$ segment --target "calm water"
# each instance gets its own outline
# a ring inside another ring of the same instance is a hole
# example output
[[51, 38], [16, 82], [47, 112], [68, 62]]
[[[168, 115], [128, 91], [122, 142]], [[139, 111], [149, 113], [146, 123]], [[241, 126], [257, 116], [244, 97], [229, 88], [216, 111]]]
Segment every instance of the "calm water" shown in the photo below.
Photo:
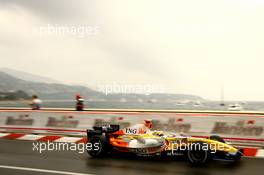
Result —
[[[220, 107], [219, 102], [211, 101], [205, 101], [198, 104], [191, 102], [185, 104], [181, 104], [174, 102], [175, 103], [169, 102], [129, 102], [109, 101], [86, 101], [85, 103], [85, 107], [88, 108], [126, 108], [131, 109], [135, 108], [144, 109], [188, 109], [209, 110], [228, 110], [229, 103], [230, 104], [234, 104], [237, 102], [226, 102], [226, 106], [221, 106]], [[70, 108], [75, 107], [75, 101], [71, 100], [65, 101], [53, 101], [43, 100], [43, 107], [60, 108]], [[243, 102], [245, 103], [240, 103], [243, 107], [244, 110], [251, 110], [264, 111], [264, 102]], [[15, 101], [9, 102], [1, 101], [0, 103], [0, 107], [29, 107], [28, 103], [24, 102]]]

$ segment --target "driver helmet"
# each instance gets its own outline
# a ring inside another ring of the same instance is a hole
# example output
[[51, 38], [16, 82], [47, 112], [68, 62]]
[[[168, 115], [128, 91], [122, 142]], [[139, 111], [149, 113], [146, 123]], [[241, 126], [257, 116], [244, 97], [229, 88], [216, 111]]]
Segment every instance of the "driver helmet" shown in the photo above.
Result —
[[147, 128], [151, 129], [152, 127], [152, 120], [148, 119], [146, 119], [145, 121], [144, 119], [144, 124]]

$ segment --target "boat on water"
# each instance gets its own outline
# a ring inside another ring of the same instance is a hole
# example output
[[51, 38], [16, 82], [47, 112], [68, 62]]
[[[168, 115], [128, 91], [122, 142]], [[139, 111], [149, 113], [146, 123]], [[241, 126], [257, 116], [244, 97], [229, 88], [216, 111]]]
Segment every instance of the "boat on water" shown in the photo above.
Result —
[[229, 111], [242, 111], [243, 110], [243, 106], [238, 103], [234, 104], [230, 104], [228, 108]]

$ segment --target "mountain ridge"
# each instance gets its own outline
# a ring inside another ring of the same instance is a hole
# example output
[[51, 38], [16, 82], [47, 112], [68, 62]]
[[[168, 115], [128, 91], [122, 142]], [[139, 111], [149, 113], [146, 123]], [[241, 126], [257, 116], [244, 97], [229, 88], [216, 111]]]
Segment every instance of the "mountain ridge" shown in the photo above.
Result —
[[1, 69], [0, 67], [0, 71], [8, 74], [19, 79], [27, 81], [43, 83], [59, 83], [57, 84], [61, 83], [60, 81], [50, 78], [38, 75], [33, 74], [26, 72], [18, 70], [16, 70], [8, 68], [2, 67]]
[[96, 91], [84, 86], [74, 85], [70, 85], [58, 83], [53, 83], [35, 82], [23, 80], [13, 76], [7, 73], [0, 71], [0, 91], [3, 92], [17, 91], [20, 90], [25, 92], [29, 95], [35, 94], [39, 96], [43, 99], [60, 100], [70, 99], [74, 99], [76, 93], [80, 93], [85, 99], [102, 100], [114, 101], [119, 100], [117, 101], [124, 99], [130, 101], [138, 101], [139, 99], [145, 101], [157, 100], [162, 101], [167, 100], [165, 101], [190, 100], [194, 101], [197, 100], [203, 100], [203, 98], [194, 95], [184, 94], [171, 94], [153, 93], [148, 95], [140, 94], [109, 94], [107, 95], [103, 93]]

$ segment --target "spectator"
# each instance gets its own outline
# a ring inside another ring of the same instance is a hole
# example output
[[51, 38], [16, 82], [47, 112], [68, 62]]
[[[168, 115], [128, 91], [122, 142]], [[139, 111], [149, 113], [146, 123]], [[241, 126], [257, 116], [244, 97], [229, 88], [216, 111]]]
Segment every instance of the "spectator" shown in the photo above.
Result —
[[32, 110], [37, 110], [41, 109], [42, 102], [38, 97], [37, 95], [33, 95], [32, 98], [32, 102], [30, 103]]
[[84, 100], [79, 93], [78, 95], [77, 93], [76, 98], [76, 110], [79, 111], [83, 111], [84, 107]]

